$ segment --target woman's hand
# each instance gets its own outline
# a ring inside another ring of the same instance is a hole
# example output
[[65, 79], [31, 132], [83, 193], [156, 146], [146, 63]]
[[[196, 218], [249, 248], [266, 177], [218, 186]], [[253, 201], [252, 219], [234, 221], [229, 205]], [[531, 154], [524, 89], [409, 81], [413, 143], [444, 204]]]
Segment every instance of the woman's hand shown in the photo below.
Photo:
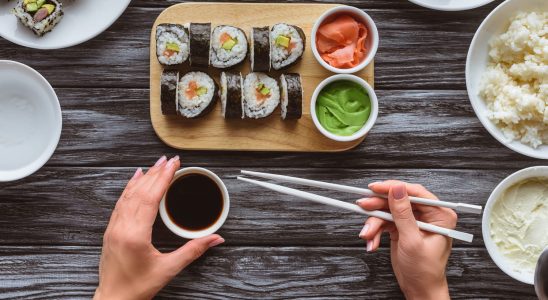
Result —
[[103, 246], [99, 269], [99, 285], [93, 299], [150, 299], [175, 276], [188, 265], [203, 254], [209, 248], [223, 243], [224, 239], [218, 235], [212, 235], [202, 238], [189, 241], [182, 247], [170, 253], [161, 253], [151, 244], [152, 227], [158, 211], [160, 202], [180, 164], [178, 156], [174, 157], [168, 161], [164, 155], [145, 175], [139, 168], [124, 190], [115, 207], [103, 238]]
[[357, 204], [365, 210], [389, 210], [394, 218], [394, 223], [372, 217], [368, 218], [359, 236], [367, 242], [367, 252], [375, 251], [379, 246], [381, 234], [384, 230], [390, 234], [391, 244], [391, 261], [398, 282], [407, 299], [449, 299], [448, 287], [445, 272], [452, 245], [452, 239], [441, 235], [419, 230], [415, 220], [417, 220], [443, 227], [454, 229], [457, 221], [457, 214], [452, 209], [422, 205], [411, 205], [408, 195], [432, 199], [438, 198], [420, 185], [391, 180], [370, 184], [369, 188], [379, 194], [389, 194], [388, 200], [375, 197], [358, 200]]

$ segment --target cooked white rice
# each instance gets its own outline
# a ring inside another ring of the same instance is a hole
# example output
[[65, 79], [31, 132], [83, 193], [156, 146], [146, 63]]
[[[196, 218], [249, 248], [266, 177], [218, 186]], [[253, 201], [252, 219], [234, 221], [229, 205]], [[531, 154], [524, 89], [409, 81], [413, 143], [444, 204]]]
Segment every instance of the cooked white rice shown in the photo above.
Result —
[[[279, 104], [280, 100], [280, 93], [278, 85], [275, 79], [272, 78], [263, 73], [249, 73], [244, 80], [244, 107], [245, 116], [251, 118], [262, 118], [271, 114]], [[270, 89], [270, 96], [263, 101], [258, 100], [256, 96], [256, 90], [259, 83], [263, 84]]]
[[[291, 64], [301, 57], [303, 53], [304, 49], [303, 41], [301, 37], [297, 31], [293, 26], [286, 24], [281, 23], [273, 26], [270, 34], [271, 54], [271, 64], [273, 69], [278, 70], [287, 66]], [[290, 51], [284, 47], [276, 46], [276, 38], [280, 35], [290, 37], [291, 43], [295, 43], [295, 47]]]
[[[247, 50], [248, 46], [245, 34], [238, 28], [231, 26], [223, 26], [225, 25], [215, 27], [212, 34], [210, 56], [210, 63], [213, 67], [224, 68], [235, 65], [244, 60], [247, 54]], [[236, 44], [229, 50], [223, 49], [220, 40], [222, 33], [226, 33], [236, 40]]]
[[[212, 78], [204, 72], [189, 72], [180, 79], [178, 88], [179, 114], [188, 118], [192, 118], [197, 116], [205, 110], [211, 102], [214, 96], [215, 88], [215, 84]], [[197, 95], [191, 98], [188, 97], [186, 92], [191, 81], [195, 81], [198, 87], [206, 87], [207, 91], [204, 95]]]
[[480, 95], [484, 100], [489, 111], [488, 118], [498, 126], [506, 137], [510, 140], [516, 140], [535, 148], [544, 144], [548, 144], [548, 12], [521, 12], [511, 19], [511, 23], [507, 31], [491, 40], [489, 54], [490, 62], [480, 84]]
[[[167, 28], [164, 26], [157, 26], [157, 45], [156, 49], [159, 62], [165, 65], [173, 65], [180, 64], [184, 62], [188, 59], [189, 53], [189, 37], [185, 29], [175, 25], [172, 25]], [[166, 48], [167, 43], [176, 43], [179, 47], [180, 51], [173, 55], [169, 56], [164, 56], [164, 52]]]

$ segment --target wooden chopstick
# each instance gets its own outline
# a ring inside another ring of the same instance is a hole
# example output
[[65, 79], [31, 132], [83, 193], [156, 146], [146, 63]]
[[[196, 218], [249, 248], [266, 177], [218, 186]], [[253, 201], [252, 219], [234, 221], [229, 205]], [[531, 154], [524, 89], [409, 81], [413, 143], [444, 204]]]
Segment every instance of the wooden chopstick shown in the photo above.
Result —
[[[368, 197], [373, 197], [373, 196], [387, 199], [387, 195], [378, 194], [368, 189], [354, 187], [318, 181], [282, 175], [271, 174], [267, 173], [241, 170], [242, 174], [268, 179], [314, 187], [356, 194]], [[456, 203], [409, 196], [411, 203], [433, 206], [436, 206], [450, 208], [457, 211], [478, 214], [482, 214], [482, 206], [463, 203]]]
[[[294, 196], [327, 205], [344, 209], [365, 215], [379, 218], [388, 221], [393, 222], [393, 216], [389, 213], [382, 211], [374, 210], [376, 211], [371, 211], [365, 210], [358, 206], [358, 205], [318, 195], [278, 185], [254, 180], [238, 176], [236, 179], [261, 186], [265, 188], [285, 194]], [[470, 243], [473, 239], [473, 235], [468, 233], [458, 231], [418, 221], [417, 224], [420, 229], [426, 231], [439, 234]]]

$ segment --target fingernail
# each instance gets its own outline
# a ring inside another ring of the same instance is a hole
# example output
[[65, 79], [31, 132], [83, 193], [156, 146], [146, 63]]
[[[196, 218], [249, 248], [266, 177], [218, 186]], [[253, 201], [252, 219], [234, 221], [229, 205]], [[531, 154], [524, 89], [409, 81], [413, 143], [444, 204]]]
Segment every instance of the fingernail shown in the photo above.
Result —
[[135, 172], [133, 176], [132, 177], [133, 180], [136, 176], [137, 177], [138, 174], [142, 172], [142, 169], [140, 168], [138, 168]]
[[172, 166], [175, 162], [179, 160], [179, 156], [177, 154], [176, 156], [170, 159], [166, 165], [166, 169], [167, 168], [173, 167]]
[[393, 197], [397, 200], [399, 200], [404, 199], [407, 195], [407, 193], [406, 188], [404, 184], [395, 184], [397, 185], [393, 185], [392, 190]]
[[359, 205], [360, 205], [366, 202], [369, 198], [362, 198], [364, 199], [360, 199], [356, 200], [356, 204]]
[[362, 238], [366, 235], [368, 231], [370, 226], [369, 224], [365, 224], [361, 231], [360, 230], [359, 237]]
[[162, 164], [162, 163], [166, 161], [166, 159], [167, 159], [165, 155], [163, 156], [156, 162], [154, 166], [158, 166]]
[[368, 183], [368, 187], [370, 187], [370, 188], [380, 183], [381, 182], [374, 182], [369, 184]]
[[369, 240], [367, 241], [366, 250], [367, 252], [371, 252], [372, 250], [373, 244], [373, 240]]
[[213, 241], [209, 244], [209, 247], [214, 247], [219, 245], [225, 242], [224, 238], [220, 237], [222, 238], [219, 238]]

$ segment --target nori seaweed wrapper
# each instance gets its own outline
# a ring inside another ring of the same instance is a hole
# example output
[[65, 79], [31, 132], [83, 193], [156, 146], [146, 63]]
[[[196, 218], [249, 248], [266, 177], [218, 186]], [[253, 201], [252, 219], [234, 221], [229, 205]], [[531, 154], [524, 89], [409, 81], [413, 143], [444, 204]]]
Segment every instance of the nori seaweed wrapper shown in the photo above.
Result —
[[287, 94], [288, 102], [286, 110], [286, 115], [284, 120], [291, 119], [300, 119], [302, 115], [302, 98], [303, 94], [301, 80], [300, 75], [296, 73], [289, 73], [283, 75], [285, 79], [287, 86]]
[[190, 61], [192, 66], [202, 66], [207, 67], [209, 64], [209, 53], [210, 49], [211, 29], [211, 23], [191, 23], [189, 33], [190, 31]]
[[163, 115], [176, 115], [178, 110], [177, 91], [178, 84], [179, 78], [179, 72], [175, 70], [163, 70], [160, 81], [161, 87], [161, 110]]
[[267, 25], [266, 27], [253, 27], [252, 31], [253, 39], [253, 65], [252, 72], [270, 72], [270, 29]]
[[240, 73], [235, 73], [225, 72], [226, 79], [227, 83], [227, 96], [225, 108], [225, 119], [239, 119], [243, 118], [242, 103], [243, 90], [242, 83], [242, 78]]

